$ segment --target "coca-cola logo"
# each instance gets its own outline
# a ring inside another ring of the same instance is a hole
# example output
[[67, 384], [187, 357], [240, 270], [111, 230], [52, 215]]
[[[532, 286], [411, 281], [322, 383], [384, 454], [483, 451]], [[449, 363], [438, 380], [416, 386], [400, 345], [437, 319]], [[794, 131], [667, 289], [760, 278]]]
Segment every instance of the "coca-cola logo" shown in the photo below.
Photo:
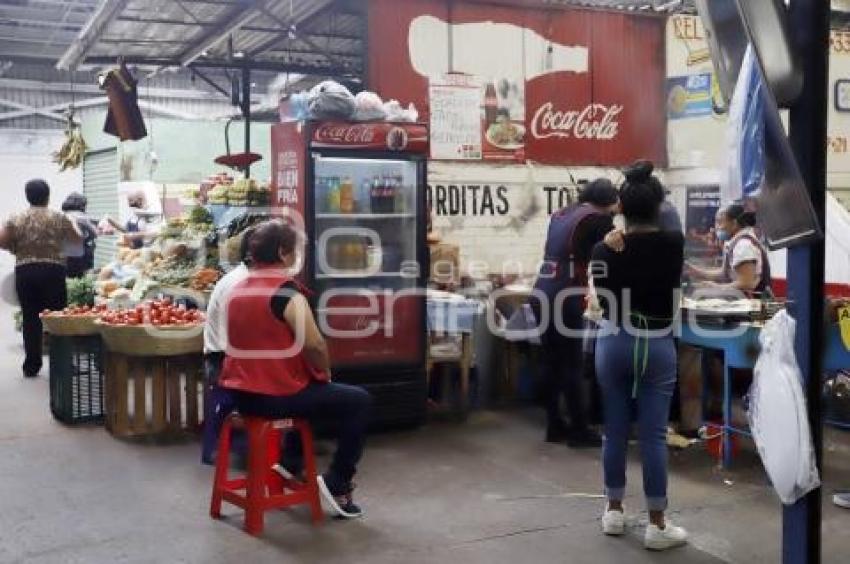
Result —
[[619, 123], [616, 118], [622, 111], [625, 106], [617, 104], [608, 105], [602, 104], [589, 104], [581, 110], [555, 110], [553, 102], [547, 102], [537, 109], [531, 122], [531, 135], [537, 139], [544, 139], [553, 137], [583, 139], [610, 140], [616, 137], [619, 131]]
[[329, 142], [343, 144], [370, 144], [375, 140], [376, 132], [374, 127], [367, 125], [341, 125], [327, 124], [319, 127], [315, 133], [315, 140], [319, 142]]

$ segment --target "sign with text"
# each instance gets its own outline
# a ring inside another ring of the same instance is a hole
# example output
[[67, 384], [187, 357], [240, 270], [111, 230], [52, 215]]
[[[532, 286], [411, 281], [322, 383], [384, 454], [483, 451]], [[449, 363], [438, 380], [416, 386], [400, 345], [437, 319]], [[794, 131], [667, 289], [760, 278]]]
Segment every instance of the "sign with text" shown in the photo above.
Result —
[[451, 160], [480, 160], [482, 156], [481, 127], [480, 116], [482, 101], [480, 84], [470, 75], [449, 73], [436, 80], [432, 80], [429, 85], [431, 158]]
[[[395, 0], [373, 0], [369, 2], [369, 85], [385, 97], [413, 102], [423, 117], [428, 116], [432, 126], [432, 159], [470, 160], [474, 151], [463, 148], [472, 137], [472, 118], [480, 119], [481, 160], [566, 165], [623, 166], [643, 157], [662, 167], [666, 164], [666, 112], [658, 100], [665, 99], [664, 19], [625, 14], [579, 10], [557, 10], [437, 0], [402, 2]], [[471, 93], [434, 87], [445, 84], [448, 71], [481, 78], [478, 105], [474, 107]], [[461, 119], [459, 111], [470, 113]]]

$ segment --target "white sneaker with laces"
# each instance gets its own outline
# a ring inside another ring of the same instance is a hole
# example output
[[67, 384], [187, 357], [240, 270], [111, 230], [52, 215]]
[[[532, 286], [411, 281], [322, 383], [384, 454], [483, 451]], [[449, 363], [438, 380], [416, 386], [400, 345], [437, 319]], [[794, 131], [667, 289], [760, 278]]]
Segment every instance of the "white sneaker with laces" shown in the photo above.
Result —
[[625, 520], [624, 511], [612, 510], [606, 508], [606, 509], [601, 519], [603, 533], [607, 535], [617, 536], [625, 534]]
[[680, 527], [674, 525], [668, 521], [663, 530], [651, 523], [647, 525], [644, 543], [646, 549], [660, 551], [681, 546], [687, 543], [688, 538], [688, 534], [686, 530]]

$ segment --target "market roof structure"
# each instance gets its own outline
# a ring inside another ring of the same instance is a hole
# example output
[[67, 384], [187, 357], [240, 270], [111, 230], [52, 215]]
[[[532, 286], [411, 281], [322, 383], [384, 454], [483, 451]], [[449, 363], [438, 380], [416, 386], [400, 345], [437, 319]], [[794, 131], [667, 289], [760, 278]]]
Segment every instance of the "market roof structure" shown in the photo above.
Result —
[[5, 60], [49, 60], [62, 69], [113, 63], [119, 54], [133, 63], [155, 66], [235, 67], [240, 66], [285, 72], [355, 77], [362, 73], [365, 30], [364, 3], [354, 0], [78, 0], [71, 2], [52, 0], [13, 0], [0, 6], [0, 52]]

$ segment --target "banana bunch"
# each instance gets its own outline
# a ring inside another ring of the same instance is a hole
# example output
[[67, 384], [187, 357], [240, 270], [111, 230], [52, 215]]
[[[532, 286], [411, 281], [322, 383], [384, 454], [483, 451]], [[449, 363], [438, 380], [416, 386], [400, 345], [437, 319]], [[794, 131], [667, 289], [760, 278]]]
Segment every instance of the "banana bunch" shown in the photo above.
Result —
[[87, 148], [86, 144], [82, 137], [79, 127], [72, 126], [65, 130], [65, 140], [59, 151], [53, 153], [53, 161], [60, 165], [60, 171], [64, 171], [68, 169], [74, 169], [80, 166]]

